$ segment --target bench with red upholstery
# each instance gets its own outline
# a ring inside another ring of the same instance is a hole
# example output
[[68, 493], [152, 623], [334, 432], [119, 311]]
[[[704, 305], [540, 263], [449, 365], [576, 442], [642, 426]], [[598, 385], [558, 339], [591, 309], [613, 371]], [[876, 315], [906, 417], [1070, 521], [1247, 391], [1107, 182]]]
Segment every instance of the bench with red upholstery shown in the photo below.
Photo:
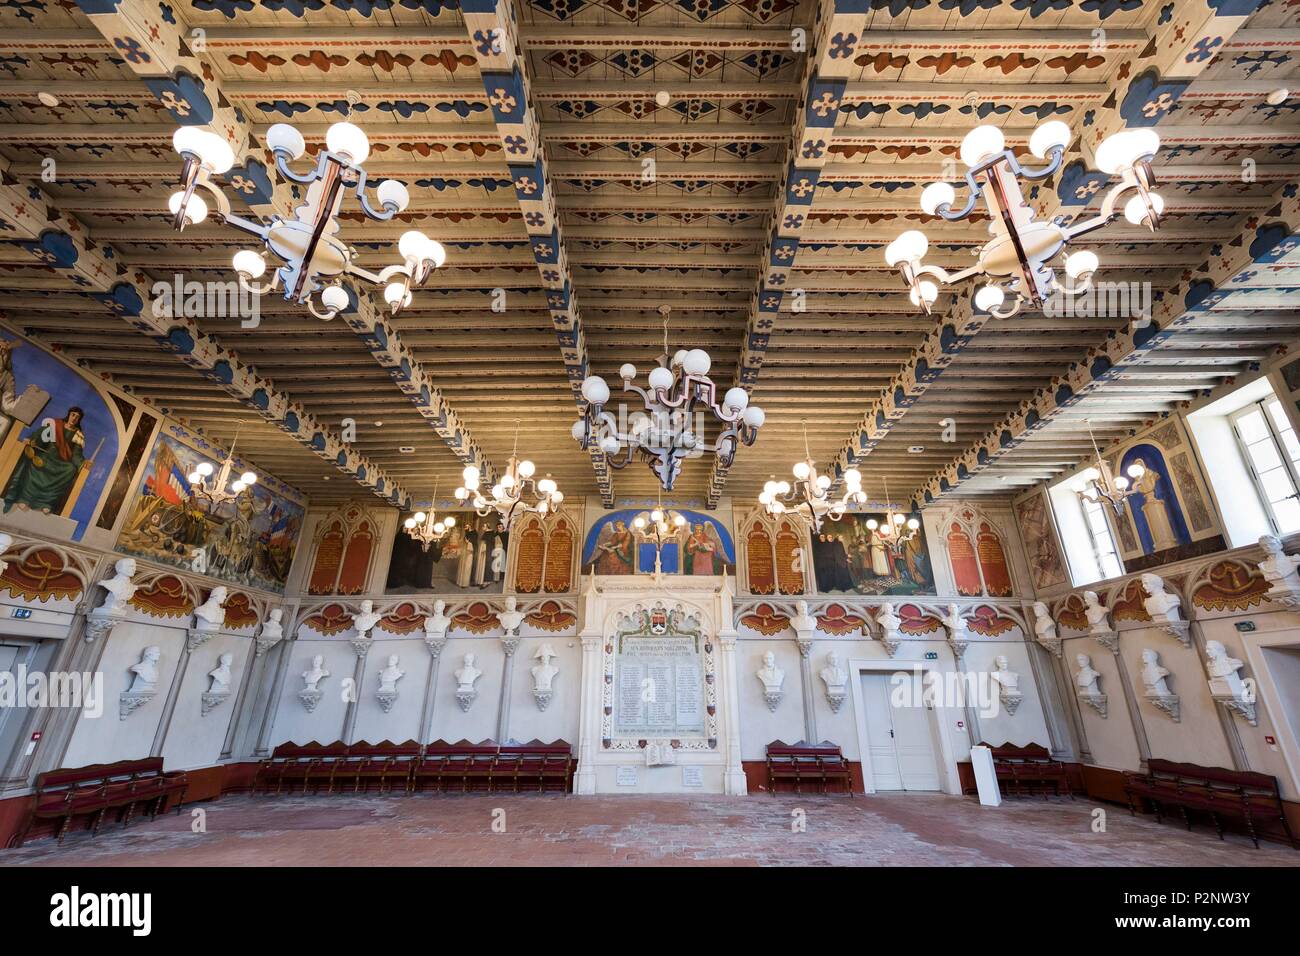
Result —
[[154, 818], [174, 796], [178, 810], [183, 801], [188, 782], [183, 772], [165, 772], [161, 756], [70, 769], [62, 768], [42, 773], [37, 779], [29, 817], [12, 842], [19, 847], [38, 821], [58, 821], [57, 833], [60, 844], [76, 817], [91, 817], [92, 835], [97, 833], [106, 815], [111, 811], [117, 812], [124, 826], [128, 824], [137, 809], [142, 808]]
[[277, 794], [287, 787], [301, 786], [304, 794], [313, 782], [319, 787], [322, 782], [328, 783], [333, 771], [333, 764], [346, 755], [347, 745], [339, 741], [326, 745], [314, 741], [303, 745], [287, 743], [277, 746], [270, 757], [259, 764], [254, 785], [254, 792], [259, 784], [269, 793], [273, 785]]
[[792, 782], [794, 791], [798, 794], [805, 783], [815, 784], [819, 792], [826, 793], [831, 783], [842, 783], [846, 791], [852, 796], [852, 776], [848, 761], [844, 758], [840, 746], [827, 741], [812, 745], [802, 742], [788, 745], [780, 740], [767, 744], [766, 753], [769, 791], [774, 795], [781, 781]]
[[353, 793], [367, 788], [374, 782], [381, 793], [396, 786], [405, 791], [410, 791], [413, 770], [420, 757], [420, 746], [413, 739], [401, 744], [385, 741], [374, 745], [364, 742], [349, 745], [345, 757], [335, 763], [330, 785], [331, 790], [337, 785], [342, 786], [351, 781]]
[[991, 749], [996, 777], [1003, 794], [1041, 792], [1045, 798], [1050, 788], [1052, 793], [1059, 796], [1063, 790], [1073, 799], [1073, 791], [1068, 770], [1064, 763], [1051, 757], [1050, 753], [1045, 747], [1032, 743], [1023, 747], [1005, 743], [998, 746], [984, 744]]
[[462, 792], [479, 789], [492, 791], [553, 790], [568, 792], [572, 789], [574, 762], [571, 746], [563, 740], [548, 744], [537, 741], [522, 744], [511, 742], [499, 745], [489, 740], [476, 744], [465, 741], [454, 743], [437, 741], [425, 747], [425, 754], [413, 770], [413, 787], [432, 785], [441, 791], [457, 785]]
[[1258, 849], [1260, 829], [1274, 829], [1293, 846], [1298, 846], [1286, 818], [1276, 778], [1265, 774], [1176, 762], [1155, 758], [1148, 760], [1146, 773], [1126, 773], [1125, 791], [1131, 812], [1135, 812], [1137, 803], [1148, 803], [1161, 821], [1166, 808], [1177, 807], [1188, 829], [1192, 826], [1189, 810], [1209, 813], [1221, 840], [1224, 833], [1223, 822], [1225, 818], [1242, 821]]

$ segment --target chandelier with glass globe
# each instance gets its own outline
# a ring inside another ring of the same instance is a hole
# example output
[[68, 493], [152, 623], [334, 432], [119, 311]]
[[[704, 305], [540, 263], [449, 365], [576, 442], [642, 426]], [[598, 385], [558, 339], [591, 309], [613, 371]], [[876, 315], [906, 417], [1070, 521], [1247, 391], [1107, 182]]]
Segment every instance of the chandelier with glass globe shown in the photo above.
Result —
[[215, 205], [216, 219], [260, 238], [266, 250], [280, 262], [269, 280], [258, 283], [269, 266], [262, 252], [247, 249], [236, 252], [231, 263], [243, 288], [258, 295], [282, 289], [284, 298], [304, 304], [315, 317], [328, 321], [350, 305], [350, 295], [339, 282], [346, 274], [384, 287], [383, 296], [393, 315], [411, 303], [413, 289], [423, 284], [446, 259], [442, 245], [416, 230], [404, 232], [397, 243], [401, 261], [375, 274], [357, 264], [357, 251], [339, 237], [338, 210], [349, 193], [355, 196], [368, 219], [387, 222], [407, 207], [410, 196], [405, 184], [388, 178], [377, 185], [373, 203], [367, 192], [367, 174], [361, 165], [369, 155], [369, 141], [360, 127], [345, 121], [328, 127], [325, 146], [311, 171], [299, 174], [288, 165], [307, 151], [303, 135], [290, 124], [275, 124], [266, 131], [266, 143], [283, 178], [306, 187], [304, 201], [295, 208], [291, 220], [275, 215], [264, 223], [233, 214], [229, 200], [211, 177], [229, 172], [235, 159], [231, 146], [221, 135], [193, 125], [179, 128], [173, 136], [173, 147], [184, 159], [180, 189], [170, 197], [169, 206], [177, 230], [204, 221], [209, 213], [208, 202], [197, 192], [201, 188]]
[[[205, 501], [209, 510], [236, 499], [243, 495], [251, 495], [251, 490], [258, 478], [252, 471], [245, 471], [231, 483], [230, 479], [234, 468], [234, 452], [241, 422], [237, 426], [229, 451], [217, 471], [211, 463], [205, 461], [197, 464], [192, 472], [187, 475], [191, 496]], [[165, 481], [168, 476], [161, 476]]]
[[1140, 481], [1147, 471], [1141, 462], [1133, 462], [1126, 470], [1126, 475], [1114, 475], [1106, 461], [1101, 457], [1089, 420], [1085, 420], [1094, 452], [1095, 464], [1087, 468], [1076, 476], [1069, 486], [1080, 500], [1093, 504], [1100, 504], [1103, 500], [1112, 507], [1117, 515], [1121, 514], [1127, 500], [1142, 491], [1132, 482]]
[[[587, 405], [582, 418], [573, 424], [571, 433], [584, 450], [596, 447], [607, 456], [609, 466], [620, 470], [636, 458], [647, 463], [663, 489], [671, 491], [685, 458], [715, 454], [720, 467], [731, 467], [739, 444], [752, 445], [766, 417], [762, 409], [749, 403], [749, 394], [741, 387], [730, 388], [718, 402], [718, 387], [708, 375], [712, 359], [704, 349], [679, 350], [669, 358], [668, 329], [670, 306], [659, 307], [663, 322], [664, 351], [659, 365], [648, 373], [646, 390], [634, 383], [638, 369], [628, 362], [619, 369], [624, 391], [637, 393], [646, 409], [627, 415], [621, 408], [618, 418], [605, 408], [610, 399], [610, 385], [596, 374], [584, 379], [581, 391]], [[722, 426], [712, 443], [704, 433], [706, 412]]]
[[505, 472], [489, 490], [490, 498], [481, 491], [482, 477], [480, 469], [473, 465], [467, 466], [462, 472], [463, 485], [455, 490], [455, 498], [472, 506], [479, 515], [485, 517], [494, 513], [500, 516], [502, 530], [508, 530], [517, 516], [528, 513], [545, 514], [559, 512], [565, 497], [549, 474], [540, 480], [534, 480], [536, 466], [531, 460], [517, 458], [519, 420], [516, 420], [514, 447]]
[[884, 521], [878, 521], [873, 518], [866, 521], [866, 526], [892, 555], [896, 557], [902, 554], [905, 544], [915, 538], [919, 532], [920, 524], [919, 519], [894, 511], [886, 479], [884, 483], [886, 499]]
[[839, 520], [851, 504], [863, 504], [868, 498], [861, 488], [861, 474], [857, 469], [849, 468], [842, 473], [845, 493], [836, 500], [829, 496], [833, 480], [829, 475], [819, 474], [809, 451], [805, 419], [802, 423], [806, 457], [793, 466], [794, 484], [784, 481], [768, 480], [757, 499], [770, 517], [793, 516], [804, 522], [816, 533], [820, 531], [824, 520]]
[[1157, 230], [1164, 207], [1163, 198], [1150, 190], [1154, 183], [1150, 162], [1161, 142], [1153, 128], [1127, 129], [1111, 135], [1096, 149], [1095, 160], [1100, 171], [1118, 179], [1104, 195], [1097, 215], [1071, 224], [1035, 220], [1017, 179], [1040, 180], [1058, 171], [1073, 133], [1067, 124], [1055, 119], [1039, 126], [1028, 141], [1031, 154], [1047, 164], [1040, 169], [1028, 169], [1020, 165], [997, 126], [983, 125], [971, 130], [962, 141], [960, 156], [968, 168], [964, 177], [968, 190], [965, 203], [958, 207], [956, 190], [949, 182], [933, 182], [921, 192], [921, 211], [951, 221], [966, 219], [982, 196], [990, 219], [990, 239], [978, 250], [976, 263], [955, 273], [922, 262], [930, 244], [921, 231], [907, 230], [890, 243], [884, 255], [888, 266], [899, 268], [912, 302], [928, 315], [939, 294], [939, 286], [978, 276], [987, 280], [975, 293], [975, 306], [998, 318], [1012, 317], [1028, 304], [1040, 309], [1052, 294], [1079, 295], [1089, 289], [1100, 264], [1095, 252], [1082, 250], [1063, 256], [1064, 279], [1058, 276], [1055, 262], [1070, 242], [1113, 221], [1124, 197], [1123, 214], [1130, 223]]
[[655, 545], [655, 563], [654, 574], [658, 577], [662, 572], [662, 547], [670, 538], [680, 533], [687, 523], [687, 518], [681, 513], [671, 509], [664, 509], [661, 495], [657, 506], [646, 515], [638, 514], [632, 521], [633, 529], [637, 532], [653, 538]]
[[437, 492], [437, 482], [435, 478], [434, 493], [428, 512], [418, 511], [403, 521], [405, 533], [421, 545], [422, 551], [427, 552], [431, 544], [444, 538], [456, 524], [455, 515], [448, 515], [439, 519], [436, 514]]

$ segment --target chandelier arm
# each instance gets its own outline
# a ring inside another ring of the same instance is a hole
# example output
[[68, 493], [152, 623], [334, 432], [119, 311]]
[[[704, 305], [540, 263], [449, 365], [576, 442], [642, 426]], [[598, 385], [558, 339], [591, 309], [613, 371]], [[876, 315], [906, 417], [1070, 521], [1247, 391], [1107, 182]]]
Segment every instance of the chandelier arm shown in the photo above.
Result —
[[390, 203], [377, 210], [372, 205], [365, 191], [366, 175], [362, 170], [360, 180], [355, 188], [356, 195], [363, 210], [371, 219], [382, 222], [392, 220], [399, 210], [396, 204]]
[[308, 173], [304, 174], [295, 173], [288, 165], [291, 158], [287, 150], [278, 149], [274, 151], [277, 170], [285, 177], [299, 184], [310, 184], [322, 177], [330, 153], [322, 152], [315, 167]]
[[968, 189], [966, 203], [959, 209], [954, 211], [950, 203], [945, 203], [936, 208], [936, 212], [944, 219], [948, 221], [959, 221], [970, 214], [981, 197], [982, 193], [982, 184], [975, 177], [976, 170], [970, 169], [966, 173], [964, 178]]
[[1026, 168], [1008, 151], [1010, 159], [1010, 166], [1017, 175], [1030, 180], [1038, 180], [1046, 178], [1058, 170], [1063, 160], [1065, 153], [1065, 147], [1061, 145], [1054, 145], [1049, 150], [1047, 165], [1037, 170]]
[[256, 236], [265, 242], [269, 234], [269, 226], [265, 224], [246, 219], [237, 215], [227, 214], [224, 218], [224, 223]]
[[950, 273], [941, 267], [933, 265], [918, 265], [913, 268], [914, 276], [929, 275], [934, 277], [944, 284], [948, 284], [966, 277], [979, 271], [979, 266], [974, 266], [956, 273]]
[[253, 295], [259, 295], [268, 294], [274, 291], [278, 286], [278, 269], [273, 275], [272, 279], [260, 286], [252, 281], [246, 273], [237, 272], [237, 279], [241, 288]]
[[992, 308], [988, 310], [990, 315], [999, 319], [1003, 319], [1010, 318], [1019, 313], [1023, 307], [1024, 303], [1024, 296], [1018, 292], [1013, 292], [1011, 297], [1007, 299], [1008, 306], [1003, 310]]
[[327, 310], [323, 312], [318, 310], [313, 299], [309, 295], [305, 300], [309, 311], [313, 316], [323, 321], [329, 321], [338, 315], [339, 310]]

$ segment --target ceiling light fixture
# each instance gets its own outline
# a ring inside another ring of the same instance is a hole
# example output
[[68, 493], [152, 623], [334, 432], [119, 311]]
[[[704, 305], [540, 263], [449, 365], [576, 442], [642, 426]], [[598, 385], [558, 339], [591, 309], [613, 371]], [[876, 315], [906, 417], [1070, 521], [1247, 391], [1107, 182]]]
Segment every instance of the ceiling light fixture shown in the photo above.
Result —
[[794, 516], [807, 523], [814, 533], [820, 532], [824, 519], [839, 520], [851, 503], [863, 504], [868, 498], [861, 488], [861, 473], [853, 467], [844, 471], [842, 477], [846, 490], [838, 500], [828, 497], [833, 481], [829, 475], [819, 475], [814, 461], [809, 452], [805, 419], [802, 423], [805, 448], [805, 459], [795, 464], [792, 469], [795, 480], [793, 487], [786, 481], [768, 480], [758, 498], [769, 516], [776, 517], [782, 515]]
[[[187, 477], [191, 496], [206, 500], [209, 511], [244, 494], [251, 495], [251, 490], [258, 480], [253, 472], [245, 471], [231, 484], [230, 477], [234, 467], [234, 453], [242, 420], [238, 424], [229, 450], [214, 480], [210, 481], [215, 469], [208, 461], [200, 462]], [[170, 476], [157, 476], [164, 481], [169, 480]]]
[[[583, 417], [573, 424], [571, 433], [585, 451], [595, 445], [607, 456], [609, 466], [620, 470], [636, 458], [646, 462], [664, 490], [672, 490], [685, 458], [713, 452], [723, 467], [730, 467], [739, 444], [752, 445], [766, 417], [761, 408], [749, 404], [749, 394], [741, 387], [730, 388], [718, 403], [716, 383], [708, 376], [712, 360], [704, 349], [678, 350], [669, 361], [668, 332], [670, 306], [660, 306], [663, 328], [664, 353], [648, 376], [648, 390], [634, 384], [638, 369], [628, 362], [619, 369], [624, 391], [639, 394], [646, 411], [616, 418], [604, 408], [610, 399], [610, 388], [603, 378], [593, 375], [583, 380], [582, 395], [588, 404]], [[712, 443], [704, 435], [706, 409], [724, 426]]]
[[1090, 422], [1086, 419], [1090, 440], [1094, 450], [1095, 464], [1077, 475], [1070, 483], [1070, 487], [1081, 501], [1097, 504], [1104, 500], [1111, 505], [1117, 515], [1121, 514], [1126, 500], [1139, 492], [1138, 488], [1132, 485], [1132, 481], [1139, 481], [1146, 473], [1145, 466], [1135, 461], [1127, 470], [1127, 475], [1114, 476], [1107, 462], [1101, 457]]
[[919, 532], [920, 523], [918, 519], [893, 510], [887, 483], [887, 479], [883, 479], [886, 499], [884, 522], [879, 522], [873, 518], [866, 521], [866, 526], [881, 542], [884, 547], [895, 557], [901, 556], [905, 544], [915, 538]]
[[242, 287], [258, 295], [283, 288], [285, 299], [305, 304], [313, 315], [327, 321], [349, 306], [352, 297], [341, 284], [326, 284], [347, 274], [384, 287], [383, 295], [393, 316], [412, 302], [412, 289], [421, 285], [445, 260], [445, 251], [439, 243], [414, 230], [403, 233], [397, 245], [402, 261], [376, 274], [357, 265], [357, 251], [339, 238], [338, 212], [347, 192], [354, 194], [366, 216], [375, 221], [389, 221], [410, 204], [407, 186], [393, 179], [381, 181], [375, 191], [377, 206], [366, 196], [367, 176], [361, 165], [369, 154], [369, 141], [362, 129], [346, 121], [333, 124], [326, 132], [326, 146], [310, 173], [296, 174], [288, 165], [306, 152], [305, 138], [293, 126], [281, 123], [269, 127], [265, 142], [274, 154], [278, 171], [286, 179], [306, 187], [304, 201], [296, 207], [290, 221], [274, 215], [265, 224], [232, 214], [230, 202], [211, 177], [227, 173], [234, 164], [235, 155], [227, 140], [214, 132], [195, 126], [180, 127], [173, 136], [173, 147], [184, 159], [180, 189], [168, 201], [176, 229], [202, 222], [209, 213], [208, 203], [195, 192], [201, 186], [213, 199], [217, 219], [260, 238], [266, 249], [282, 262], [269, 282], [257, 284], [268, 268], [262, 252], [243, 250], [235, 253], [232, 263]]
[[[543, 515], [560, 511], [564, 498], [555, 481], [548, 475], [540, 480], [534, 480], [535, 466], [533, 461], [517, 459], [517, 443], [520, 420], [516, 419], [514, 447], [505, 472], [490, 490], [491, 498], [484, 496], [480, 489], [482, 478], [480, 470], [474, 465], [467, 466], [463, 471], [464, 484], [455, 490], [457, 501], [468, 502], [481, 517], [495, 512], [500, 516], [503, 530], [508, 530], [517, 514], [533, 512]], [[531, 505], [523, 499], [526, 494], [537, 498]]]
[[444, 538], [456, 524], [456, 516], [450, 515], [440, 519], [436, 517], [437, 494], [437, 480], [435, 477], [434, 493], [428, 512], [418, 511], [404, 521], [404, 528], [407, 535], [421, 544], [422, 551], [427, 552], [431, 544]]
[[1036, 221], [1017, 180], [1040, 180], [1053, 174], [1061, 165], [1072, 134], [1068, 124], [1055, 119], [1039, 126], [1029, 140], [1030, 153], [1048, 164], [1035, 171], [1022, 167], [1006, 144], [1002, 130], [992, 125], [978, 126], [965, 136], [959, 154], [968, 167], [965, 177], [969, 192], [964, 205], [955, 208], [956, 192], [950, 182], [933, 182], [922, 191], [920, 205], [924, 213], [955, 222], [966, 218], [983, 196], [991, 221], [991, 238], [979, 251], [977, 264], [953, 273], [922, 262], [929, 245], [926, 235], [914, 229], [901, 234], [885, 250], [886, 263], [900, 270], [912, 302], [928, 315], [939, 294], [939, 283], [950, 284], [978, 275], [989, 280], [975, 293], [975, 307], [999, 318], [1014, 316], [1028, 303], [1038, 308], [1056, 291], [1073, 296], [1088, 290], [1100, 262], [1090, 250], [1075, 251], [1062, 261], [1066, 280], [1058, 279], [1052, 262], [1073, 239], [1106, 225], [1115, 218], [1121, 197], [1130, 194], [1122, 214], [1131, 223], [1157, 230], [1165, 201], [1150, 189], [1155, 183], [1149, 162], [1159, 148], [1159, 136], [1152, 128], [1133, 128], [1110, 135], [1096, 150], [1096, 164], [1103, 173], [1120, 178], [1104, 196], [1098, 215], [1072, 225]]

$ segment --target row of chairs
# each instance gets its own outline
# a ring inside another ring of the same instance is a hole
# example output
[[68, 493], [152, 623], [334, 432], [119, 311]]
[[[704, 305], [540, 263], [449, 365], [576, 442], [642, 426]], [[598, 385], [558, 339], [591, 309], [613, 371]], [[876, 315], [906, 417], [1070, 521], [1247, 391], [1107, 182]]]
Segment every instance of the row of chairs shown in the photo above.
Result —
[[350, 790], [357, 793], [375, 786], [380, 793], [397, 789], [410, 793], [424, 789], [472, 791], [546, 791], [571, 792], [576, 764], [571, 745], [562, 740], [551, 743], [446, 742], [441, 740], [422, 746], [414, 741], [397, 744], [385, 741], [381, 743], [281, 744], [259, 766], [254, 786], [268, 793]]

